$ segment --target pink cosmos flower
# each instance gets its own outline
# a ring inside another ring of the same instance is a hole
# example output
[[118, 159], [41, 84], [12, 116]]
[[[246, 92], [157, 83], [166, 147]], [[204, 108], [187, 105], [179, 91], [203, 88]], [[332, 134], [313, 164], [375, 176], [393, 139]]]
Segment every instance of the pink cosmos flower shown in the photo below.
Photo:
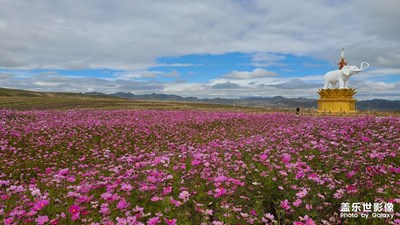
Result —
[[354, 172], [356, 171], [351, 171], [345, 175], [347, 176], [345, 177], [349, 178], [353, 177], [356, 173]]
[[300, 221], [296, 221], [292, 224], [297, 225], [304, 225], [304, 223]]
[[300, 198], [298, 199], [294, 202], [293, 203], [294, 206], [297, 207], [301, 205], [302, 201]]
[[137, 219], [135, 216], [131, 216], [127, 217], [127, 223], [130, 224], [130, 225], [135, 223]]
[[103, 193], [101, 196], [104, 200], [109, 201], [114, 201], [119, 197], [115, 194], [111, 194], [113, 193], [105, 192], [107, 193]]
[[147, 222], [148, 225], [154, 225], [160, 223], [161, 223], [161, 222], [158, 216], [156, 217], [150, 218]]
[[315, 225], [315, 222], [310, 218], [306, 220], [305, 225]]
[[177, 219], [170, 219], [164, 218], [164, 220], [167, 224], [168, 225], [176, 225]]
[[179, 198], [183, 200], [184, 202], [188, 201], [190, 194], [188, 191], [183, 191], [179, 194]]
[[275, 219], [274, 215], [270, 213], [266, 213], [265, 215], [264, 213], [264, 217], [270, 220], [274, 220]]
[[177, 207], [178, 207], [183, 204], [181, 201], [176, 200], [171, 197], [170, 202], [171, 203]]
[[223, 176], [219, 176], [215, 178], [214, 177], [214, 182], [222, 182], [227, 180], [227, 177], [222, 175]]
[[4, 219], [4, 223], [5, 225], [9, 225], [13, 224], [14, 218], [13, 217], [9, 217], [11, 218]]
[[37, 214], [37, 211], [33, 210], [30, 210], [27, 214], [28, 217], [30, 217]]
[[45, 173], [48, 174], [50, 174], [52, 172], [52, 168], [49, 167], [45, 169]]
[[306, 174], [302, 171], [298, 171], [296, 174], [296, 179], [300, 179], [304, 177], [305, 175]]
[[286, 153], [285, 153], [280, 157], [282, 158], [282, 162], [286, 164], [291, 160], [291, 155], [290, 155]]
[[351, 194], [353, 193], [357, 193], [358, 191], [357, 187], [354, 185], [350, 185], [346, 187], [346, 191]]
[[172, 192], [172, 186], [167, 186], [169, 187], [164, 187], [163, 190], [162, 195], [166, 195]]
[[196, 159], [192, 161], [191, 164], [192, 166], [196, 166], [202, 163], [201, 162], [201, 161], [197, 159]]
[[110, 213], [110, 211], [108, 207], [108, 204], [107, 203], [103, 203], [101, 206], [100, 213], [106, 215]]
[[69, 169], [67, 168], [63, 169], [61, 169], [58, 173], [58, 175], [63, 176], [65, 176], [69, 174]]
[[216, 188], [215, 191], [214, 196], [215, 198], [219, 198], [220, 197], [226, 193], [226, 189], [222, 187], [218, 188]]
[[151, 199], [152, 202], [155, 202], [163, 200], [165, 198], [157, 196], [153, 196]]
[[89, 202], [89, 198], [86, 196], [80, 196], [77, 200], [77, 202], [82, 203]]
[[128, 203], [126, 202], [125, 198], [121, 198], [121, 199], [117, 204], [117, 209], [123, 209], [128, 207]]
[[367, 142], [370, 141], [370, 138], [363, 136], [361, 138], [363, 142]]
[[341, 199], [343, 197], [344, 191], [343, 189], [339, 189], [333, 194], [335, 195], [333, 195], [335, 199]]
[[133, 189], [132, 185], [126, 183], [122, 183], [121, 186], [121, 190], [129, 192]]
[[68, 182], [75, 182], [76, 178], [75, 180], [75, 176], [69, 176], [67, 179]]
[[80, 212], [77, 213], [72, 215], [71, 218], [73, 221], [78, 220], [80, 217]]
[[73, 215], [79, 213], [80, 211], [80, 206], [76, 205], [72, 205], [72, 207], [71, 205], [68, 211], [69, 212]]
[[203, 212], [207, 215], [213, 215], [214, 211], [211, 209], [207, 209]]
[[42, 225], [48, 222], [49, 220], [50, 219], [46, 216], [40, 216], [34, 221], [36, 221], [38, 225]]
[[117, 225], [127, 225], [127, 220], [125, 218], [121, 218], [117, 217], [116, 219], [117, 221]]
[[296, 194], [297, 197], [302, 198], [306, 196], [308, 192], [304, 187], [302, 190], [303, 191], [301, 191], [297, 193]]
[[49, 201], [47, 200], [41, 200], [37, 202], [36, 202], [33, 207], [33, 210], [38, 211], [42, 209], [49, 204]]
[[289, 201], [286, 199], [283, 201], [282, 201], [280, 205], [283, 209], [288, 210], [290, 209]]

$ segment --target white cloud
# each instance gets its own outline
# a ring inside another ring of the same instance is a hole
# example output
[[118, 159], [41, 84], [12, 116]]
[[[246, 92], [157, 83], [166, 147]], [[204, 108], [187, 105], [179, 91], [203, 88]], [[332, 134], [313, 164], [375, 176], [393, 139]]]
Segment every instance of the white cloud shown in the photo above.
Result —
[[68, 62], [65, 65], [65, 69], [78, 70], [84, 69], [88, 69], [91, 67], [86, 63], [81, 61], [73, 60]]
[[[310, 55], [317, 58], [328, 59], [334, 64], [337, 60], [337, 49], [344, 47], [349, 51], [348, 58], [351, 62], [367, 61], [376, 66], [400, 67], [398, 63], [400, 48], [398, 40], [400, 30], [396, 28], [400, 19], [400, 1], [388, 0], [383, 3], [373, 0], [329, 1], [319, 1], [315, 0], [304, 2], [286, 0], [273, 2], [261, 0], [249, 1], [212, 0], [196, 1], [135, 1], [134, 5], [130, 0], [110, 1], [94, 1], [60, 0], [55, 5], [49, 1], [25, 1], [1, 0], [0, 49], [9, 56], [0, 60], [0, 67], [49, 68], [65, 68], [65, 62], [74, 61], [84, 62], [85, 66], [92, 68], [108, 68], [132, 70], [145, 69], [150, 65], [154, 65], [158, 58], [166, 56], [176, 56], [190, 54], [222, 54], [228, 52], [252, 52], [289, 53], [300, 55]], [[280, 61], [263, 60], [259, 62], [276, 63]]]
[[243, 71], [233, 71], [230, 73], [222, 76], [223, 78], [228, 79], [248, 79], [261, 78], [274, 76], [278, 75], [274, 72], [265, 70], [263, 69], [257, 68], [252, 71], [253, 72]]
[[396, 68], [377, 68], [375, 69], [369, 69], [365, 71], [361, 72], [359, 76], [368, 77], [375, 77], [393, 75], [400, 76], [400, 69]]
[[175, 70], [172, 71], [168, 73], [161, 73], [160, 75], [164, 77], [179, 77], [180, 76], [179, 72], [178, 72]]
[[[311, 0], [304, 2], [287, 0], [277, 1], [256, 0], [252, 1], [211, 0], [197, 1], [135, 1], [134, 5], [131, 0], [100, 1], [59, 0], [56, 4], [46, 1], [28, 1], [0, 0], [0, 32], [0, 68], [39, 68], [62, 69], [108, 68], [128, 71], [117, 75], [112, 79], [88, 78], [77, 78], [61, 76], [42, 76], [16, 72], [12, 73], [16, 75], [1, 75], [2, 86], [47, 91], [77, 91], [94, 90], [107, 92], [118, 91], [132, 91], [136, 93], [157, 92], [203, 97], [210, 96], [232, 97], [245, 95], [290, 96], [315, 97], [315, 90], [296, 88], [296, 79], [304, 81], [303, 85], [323, 83], [323, 75], [312, 75], [300, 77], [282, 77], [261, 68], [272, 66], [283, 66], [284, 54], [304, 55], [321, 60], [328, 60], [335, 66], [338, 59], [338, 49], [344, 47], [349, 64], [358, 66], [363, 61], [370, 62], [371, 68], [359, 74], [350, 83], [360, 89], [359, 93], [384, 95], [384, 91], [400, 96], [398, 82], [387, 83], [368, 79], [390, 75], [400, 75], [400, 48], [398, 22], [400, 18], [400, 0], [387, 0], [383, 3], [375, 0], [328, 1]], [[251, 53], [253, 66], [259, 67], [253, 71], [235, 71], [204, 83], [156, 82], [156, 78], [165, 77], [186, 78], [175, 72], [146, 71], [151, 67], [180, 67], [203, 66], [202, 64], [180, 63], [159, 63], [158, 59], [191, 54], [222, 54], [231, 52]], [[153, 80], [146, 83], [139, 80], [148, 79]]]
[[271, 53], [261, 52], [259, 52], [252, 55], [252, 65], [258, 67], [280, 66], [284, 66], [286, 64], [279, 62], [285, 60], [286, 58], [285, 56], [273, 54]]
[[149, 78], [168, 77], [179, 77], [180, 75], [177, 71], [173, 70], [171, 72], [151, 71], [132, 71], [118, 72], [113, 75], [118, 79], [123, 79], [127, 80], [132, 79]]
[[[252, 96], [271, 97], [276, 96], [318, 98], [317, 90], [323, 86], [320, 76], [290, 77], [267, 77], [256, 79], [233, 79], [231, 80], [223, 78], [212, 80], [208, 82], [181, 82], [177, 81], [173, 82], [145, 81], [117, 78], [111, 79], [76, 77], [65, 76], [55, 73], [51, 73], [35, 74], [28, 77], [21, 78], [21, 76], [9, 73], [0, 74], [1, 83], [3, 87], [41, 91], [83, 92], [96, 91], [105, 93], [126, 92], [130, 92], [136, 94], [149, 94], [153, 93], [174, 94], [187, 97], [191, 96], [203, 98], [213, 98], [217, 97], [230, 98], [247, 97]], [[379, 81], [371, 81], [364, 77], [359, 76], [351, 80], [350, 86], [357, 89], [356, 100], [369, 99], [376, 98], [399, 99], [400, 93], [400, 82], [390, 83]]]

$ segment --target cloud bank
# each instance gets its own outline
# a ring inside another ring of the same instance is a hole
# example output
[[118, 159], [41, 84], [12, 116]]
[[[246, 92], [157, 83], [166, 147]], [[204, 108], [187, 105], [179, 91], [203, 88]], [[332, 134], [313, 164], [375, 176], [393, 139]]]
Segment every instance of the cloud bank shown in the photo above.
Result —
[[[326, 0], [296, 1], [287, 0], [277, 1], [262, 0], [242, 1], [225, 0], [183, 1], [136, 1], [122, 0], [118, 1], [104, 0], [97, 1], [59, 0], [56, 4], [52, 1], [26, 1], [0, 0], [0, 70], [0, 86], [45, 91], [89, 91], [93, 90], [105, 92], [130, 91], [134, 93], [168, 93], [206, 97], [218, 96], [225, 97], [234, 97], [254, 95], [272, 95], [314, 97], [319, 82], [312, 77], [323, 74], [283, 77], [271, 67], [284, 67], [287, 54], [324, 60], [335, 66], [338, 56], [337, 49], [345, 47], [346, 57], [352, 59], [352, 64], [358, 65], [363, 61], [369, 62], [374, 68], [354, 82], [355, 87], [366, 92], [368, 97], [385, 96], [399, 99], [400, 94], [398, 90], [400, 62], [400, 48], [398, 22], [400, 18], [400, 1], [394, 0], [377, 1], [371, 0], [330, 1]], [[243, 70], [231, 69], [229, 73], [220, 73], [204, 82], [190, 81], [191, 76], [178, 71], [148, 70], [155, 67], [194, 67], [202, 64], [179, 62], [168, 64], [157, 61], [163, 57], [176, 57], [195, 54], [223, 55], [232, 52], [247, 53], [251, 59], [250, 68]], [[108, 79], [97, 77], [70, 77], [57, 74], [52, 76], [29, 73], [33, 69], [57, 70], [107, 69], [121, 71]], [[395, 81], [377, 80], [382, 75], [392, 75]], [[28, 71], [25, 75], [20, 75], [23, 70]]]

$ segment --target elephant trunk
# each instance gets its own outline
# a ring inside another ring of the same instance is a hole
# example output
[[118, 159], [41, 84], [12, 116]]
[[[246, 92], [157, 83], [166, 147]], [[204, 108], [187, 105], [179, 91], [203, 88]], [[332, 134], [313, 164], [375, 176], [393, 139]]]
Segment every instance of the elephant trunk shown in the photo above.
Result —
[[361, 70], [365, 69], [369, 67], [369, 64], [366, 62], [362, 62], [360, 66], [360, 70]]

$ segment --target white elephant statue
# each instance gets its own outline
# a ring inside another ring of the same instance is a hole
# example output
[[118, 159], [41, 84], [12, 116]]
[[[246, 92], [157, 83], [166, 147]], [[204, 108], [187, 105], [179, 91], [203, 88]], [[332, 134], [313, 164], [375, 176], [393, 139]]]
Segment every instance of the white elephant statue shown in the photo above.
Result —
[[345, 66], [341, 69], [328, 72], [325, 74], [324, 79], [325, 80], [324, 89], [327, 89], [330, 83], [331, 87], [332, 88], [336, 88], [336, 84], [339, 83], [339, 89], [348, 88], [349, 80], [349, 79], [352, 75], [356, 74], [369, 67], [369, 64], [366, 62], [362, 62], [359, 69], [357, 66]]

